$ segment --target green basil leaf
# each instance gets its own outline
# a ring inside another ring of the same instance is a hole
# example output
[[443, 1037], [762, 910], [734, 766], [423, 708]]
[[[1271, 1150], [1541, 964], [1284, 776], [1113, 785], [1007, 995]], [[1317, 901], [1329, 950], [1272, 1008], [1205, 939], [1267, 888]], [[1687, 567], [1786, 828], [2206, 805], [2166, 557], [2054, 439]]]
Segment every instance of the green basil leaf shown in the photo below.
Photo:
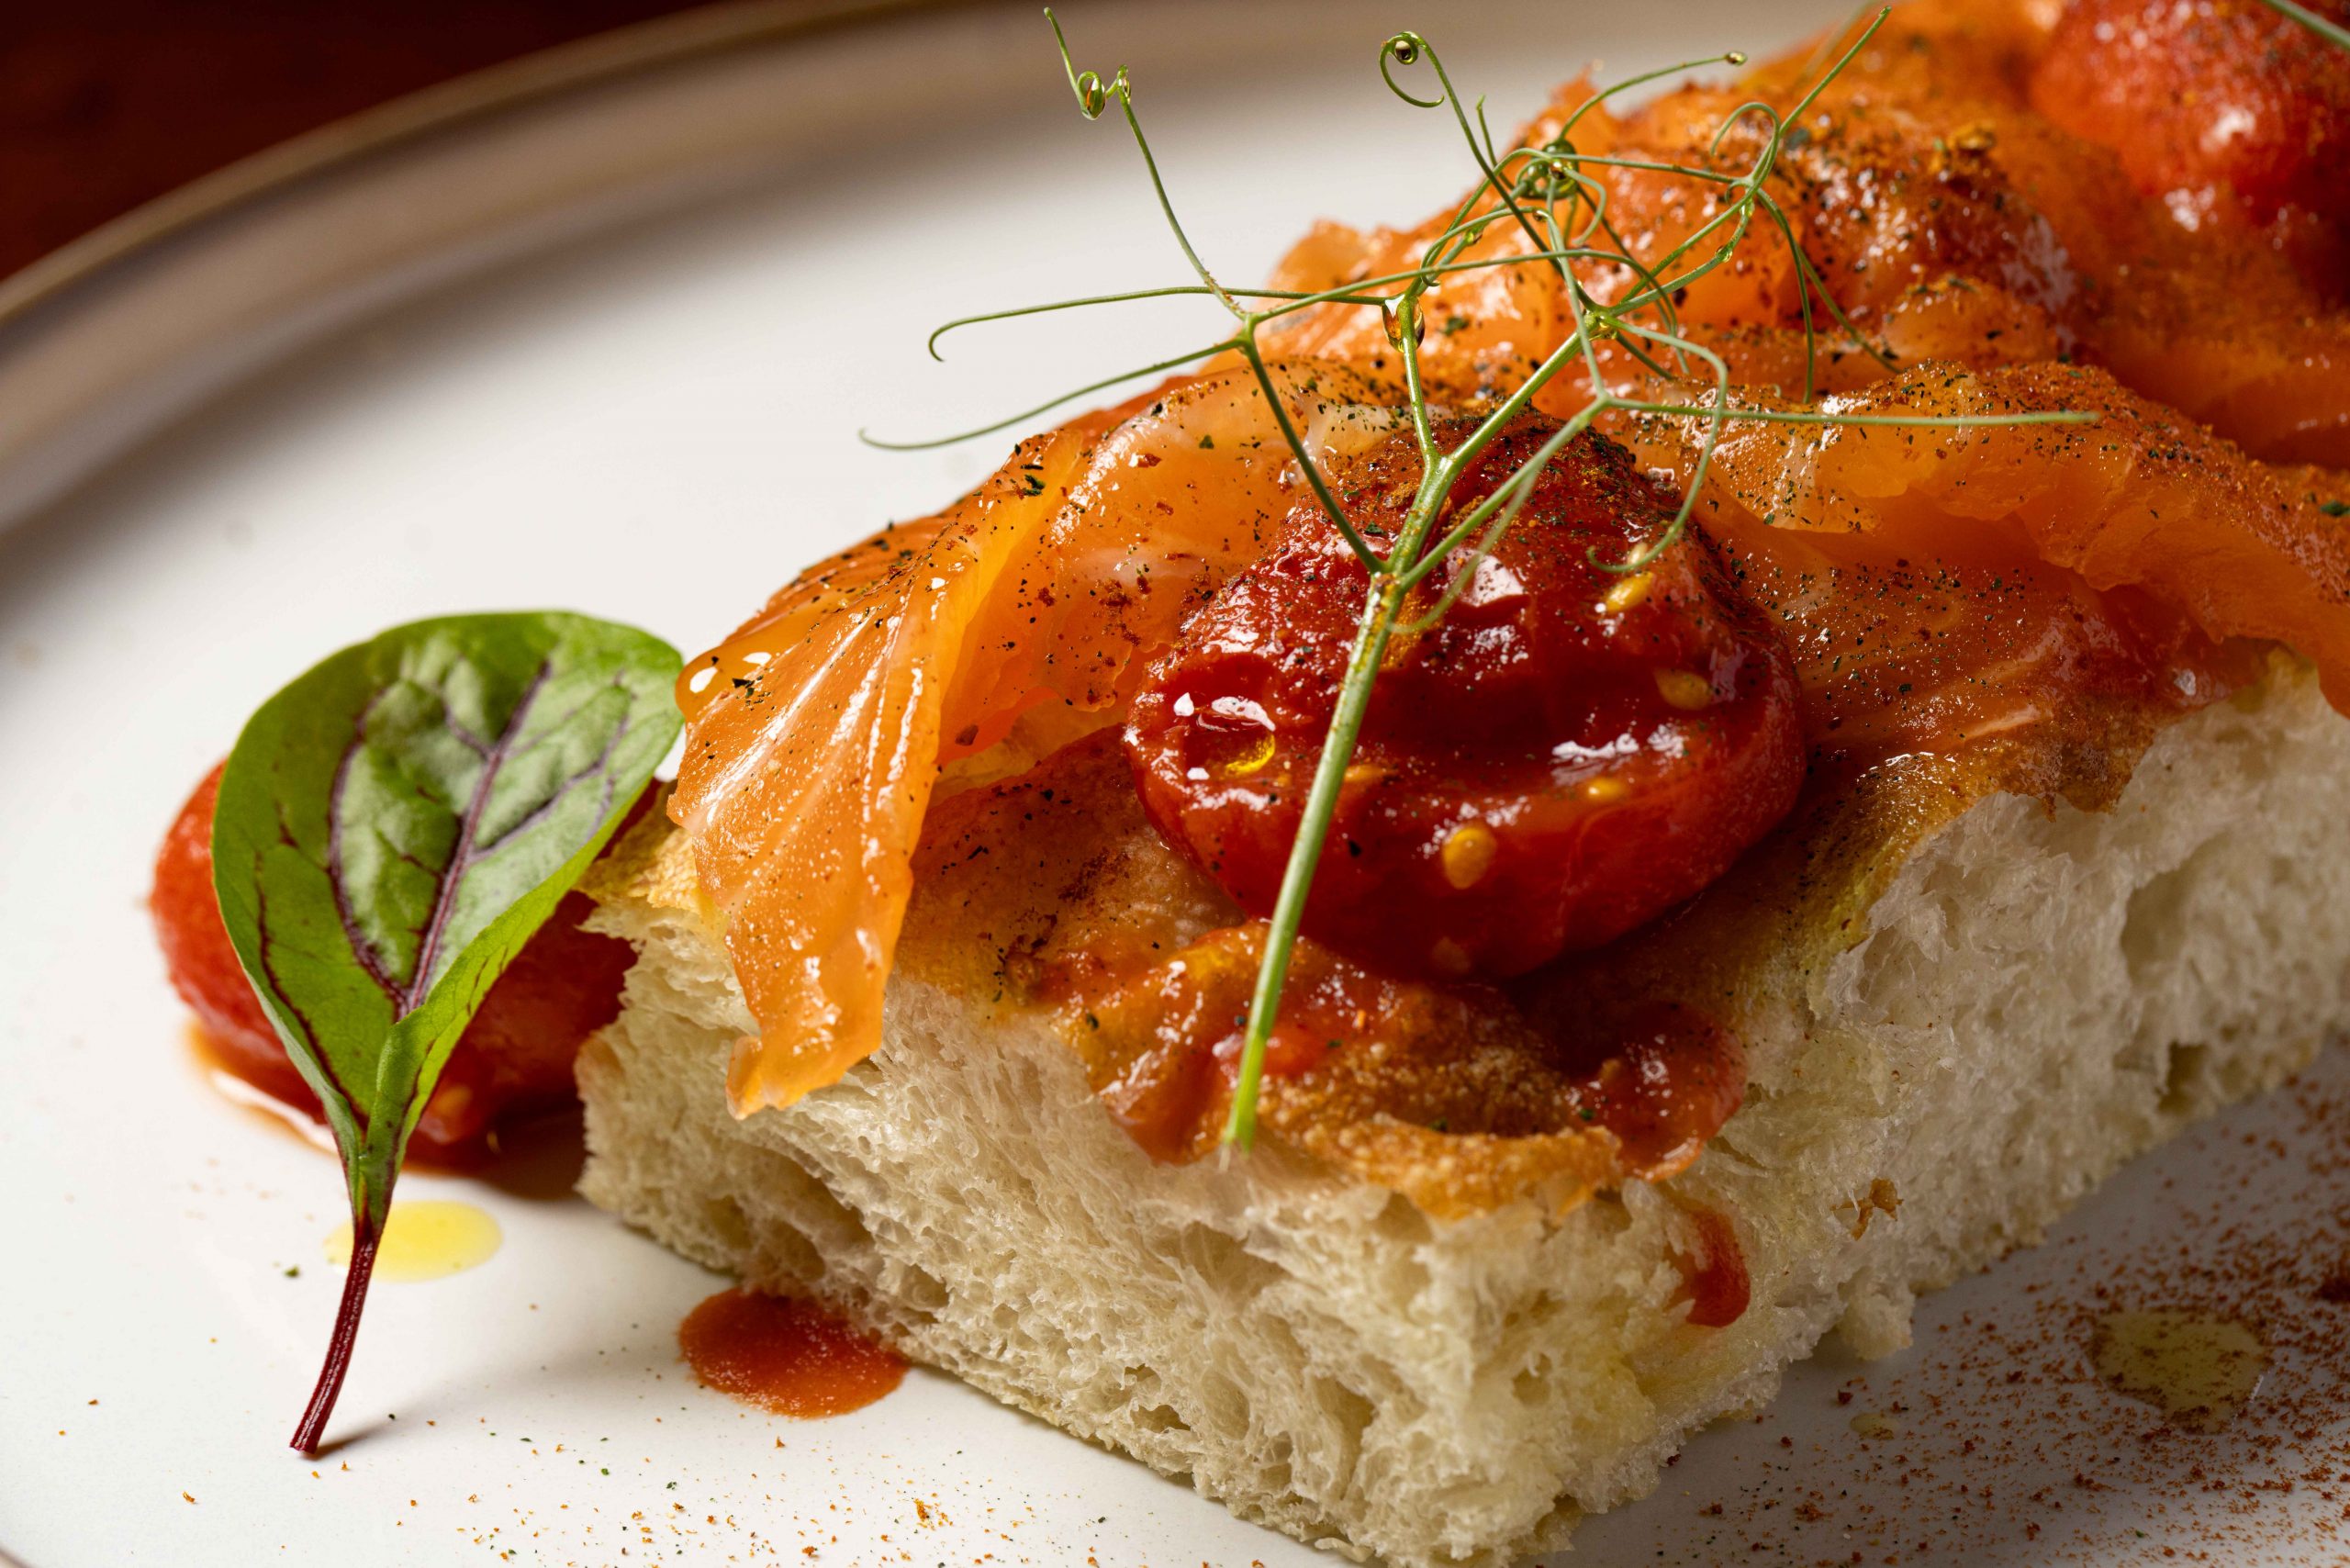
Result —
[[681, 723], [672, 691], [682, 663], [675, 648], [643, 632], [569, 613], [540, 612], [447, 617], [404, 625], [330, 656], [267, 700], [245, 725], [222, 775], [213, 824], [214, 880], [225, 925], [246, 972], [294, 1062], [323, 1104], [344, 1162], [353, 1224], [352, 1260], [329, 1360], [295, 1446], [313, 1450], [341, 1381], [400, 1159], [443, 1065], [492, 983], [597, 856], [671, 745]]

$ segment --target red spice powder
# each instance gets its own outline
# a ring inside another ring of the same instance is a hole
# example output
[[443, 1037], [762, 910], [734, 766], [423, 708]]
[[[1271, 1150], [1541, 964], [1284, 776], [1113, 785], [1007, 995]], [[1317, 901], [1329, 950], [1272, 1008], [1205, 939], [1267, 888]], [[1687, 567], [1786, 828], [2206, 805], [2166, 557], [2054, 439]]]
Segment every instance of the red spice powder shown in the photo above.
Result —
[[[1785, 1393], [1761, 1416], [1701, 1434], [1649, 1501], [1583, 1523], [1574, 1557], [1663, 1564], [2078, 1563], [2101, 1568], [2186, 1562], [2334, 1568], [2350, 1561], [2350, 1050], [2335, 1049], [2266, 1102], [2237, 1108], [2123, 1173], [2039, 1247], [1920, 1302], [1914, 1348], [1876, 1363], [1855, 1363], [1834, 1349], [1789, 1374]], [[2106, 1384], [2093, 1362], [2099, 1325], [2123, 1313], [2177, 1313], [2249, 1328], [2269, 1354], [2266, 1377], [2233, 1418], [2204, 1428]]]

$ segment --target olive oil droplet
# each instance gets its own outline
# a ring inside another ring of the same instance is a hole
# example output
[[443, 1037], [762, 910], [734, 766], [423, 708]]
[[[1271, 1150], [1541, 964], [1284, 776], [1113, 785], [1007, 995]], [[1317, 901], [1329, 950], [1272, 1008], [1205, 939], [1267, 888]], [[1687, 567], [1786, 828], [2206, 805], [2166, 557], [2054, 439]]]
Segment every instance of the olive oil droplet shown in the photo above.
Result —
[[[494, 1217], [476, 1206], [460, 1202], [420, 1201], [393, 1204], [378, 1249], [374, 1278], [395, 1282], [411, 1282], [439, 1279], [459, 1273], [487, 1261], [500, 1247], [503, 1236]], [[327, 1261], [340, 1267], [349, 1265], [353, 1238], [352, 1226], [346, 1221], [325, 1239]]]
[[2157, 1406], [2180, 1426], [2210, 1430], [2232, 1421], [2258, 1389], [2270, 1361], [2267, 1348], [2251, 1327], [2236, 1319], [2174, 1309], [2113, 1312], [2100, 1317], [2091, 1352], [2098, 1373], [2117, 1391]]

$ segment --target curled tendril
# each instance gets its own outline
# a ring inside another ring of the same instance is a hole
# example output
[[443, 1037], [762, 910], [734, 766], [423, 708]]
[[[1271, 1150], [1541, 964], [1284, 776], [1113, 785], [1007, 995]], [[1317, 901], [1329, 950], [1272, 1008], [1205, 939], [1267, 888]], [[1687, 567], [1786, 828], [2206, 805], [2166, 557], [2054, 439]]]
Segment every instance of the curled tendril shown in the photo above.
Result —
[[1751, 100], [1738, 106], [1721, 120], [1708, 144], [1708, 155], [1718, 154], [1721, 145], [1740, 119], [1751, 116], [1761, 118], [1767, 126], [1765, 152], [1762, 160], [1758, 161], [1758, 167], [1766, 172], [1783, 131], [1782, 120], [1771, 105], [1758, 100]]
[[1406, 30], [1393, 35], [1382, 44], [1379, 55], [1379, 67], [1382, 80], [1391, 92], [1405, 102], [1423, 108], [1441, 107], [1448, 100], [1449, 84], [1444, 82], [1441, 67], [1438, 67], [1439, 84], [1445, 89], [1432, 99], [1423, 99], [1401, 85], [1393, 73], [1393, 66], [1414, 66], [1426, 54], [1434, 62], [1434, 51], [1418, 33]]
[[1507, 173], [1514, 162], [1521, 165], [1509, 182], [1509, 195], [1516, 199], [1551, 205], [1579, 201], [1590, 209], [1587, 217], [1564, 235], [1572, 246], [1580, 247], [1604, 224], [1609, 192], [1601, 182], [1581, 170], [1581, 159], [1571, 145], [1561, 148], [1517, 148], [1504, 155], [1495, 164], [1496, 174]]
[[1121, 65], [1111, 82], [1105, 84], [1098, 73], [1091, 70], [1080, 72], [1076, 69], [1060, 25], [1051, 7], [1046, 7], [1045, 14], [1053, 29], [1069, 85], [1079, 103], [1083, 117], [1089, 120], [1098, 119], [1106, 110], [1113, 96], [1131, 102], [1131, 88], [1126, 69]]

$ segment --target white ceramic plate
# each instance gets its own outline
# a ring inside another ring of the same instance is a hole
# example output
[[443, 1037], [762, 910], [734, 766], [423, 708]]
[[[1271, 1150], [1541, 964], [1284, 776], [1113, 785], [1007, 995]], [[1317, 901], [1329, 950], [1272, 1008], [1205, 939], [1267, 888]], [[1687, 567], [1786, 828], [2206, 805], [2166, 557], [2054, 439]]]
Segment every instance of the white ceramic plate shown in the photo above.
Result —
[[[990, 4], [800, 28], [804, 6], [726, 11], [364, 135], [188, 206], [0, 298], [0, 1546], [33, 1568], [164, 1564], [699, 1562], [1301, 1564], [1319, 1559], [1145, 1473], [925, 1372], [867, 1412], [807, 1425], [753, 1413], [696, 1387], [674, 1348], [678, 1317], [720, 1283], [576, 1200], [415, 1175], [404, 1197], [462, 1196], [496, 1215], [506, 1242], [489, 1264], [437, 1283], [378, 1287], [329, 1454], [305, 1462], [283, 1447], [321, 1350], [338, 1280], [321, 1253], [340, 1197], [330, 1163], [218, 1095], [190, 1063], [140, 908], [151, 847], [183, 796], [259, 698], [325, 652], [397, 620], [459, 609], [560, 604], [647, 624], [690, 649], [709, 641], [805, 560], [889, 519], [931, 510], [993, 465], [1002, 440], [910, 458], [861, 447], [856, 431], [940, 432], [1183, 344], [1206, 317], [1148, 309], [975, 333], [934, 366], [922, 333], [957, 312], [1181, 277], [1122, 129], [1080, 121], [1035, 11]], [[1699, 1439], [1655, 1498], [1586, 1527], [1582, 1562], [1913, 1561], [2141, 1561], [2167, 1544], [2245, 1562], [2339, 1561], [2350, 1433], [2309, 1271], [2350, 1250], [2342, 1143], [2350, 1078], [2338, 1053], [2313, 1080], [2130, 1171], [2050, 1245], [1928, 1303], [1917, 1350], [1878, 1365], [1802, 1368], [1771, 1412]], [[1619, 72], [1734, 45], [1765, 50], [1842, 11], [1841, 0], [1665, 0], [1644, 6], [1072, 2], [1068, 18], [1083, 64], [1132, 64], [1170, 183], [1208, 253], [1237, 277], [1261, 270], [1310, 216], [1414, 218], [1466, 178], [1449, 125], [1385, 94], [1372, 59], [1389, 28], [1417, 26], [1509, 123], [1594, 55]], [[2171, 1432], [2088, 1376], [2083, 1344], [2097, 1281], [2148, 1305], [2203, 1296], [2249, 1255], [2298, 1260], [2262, 1301], [2278, 1358], [2263, 1400], [2292, 1418], [2206, 1438]]]

